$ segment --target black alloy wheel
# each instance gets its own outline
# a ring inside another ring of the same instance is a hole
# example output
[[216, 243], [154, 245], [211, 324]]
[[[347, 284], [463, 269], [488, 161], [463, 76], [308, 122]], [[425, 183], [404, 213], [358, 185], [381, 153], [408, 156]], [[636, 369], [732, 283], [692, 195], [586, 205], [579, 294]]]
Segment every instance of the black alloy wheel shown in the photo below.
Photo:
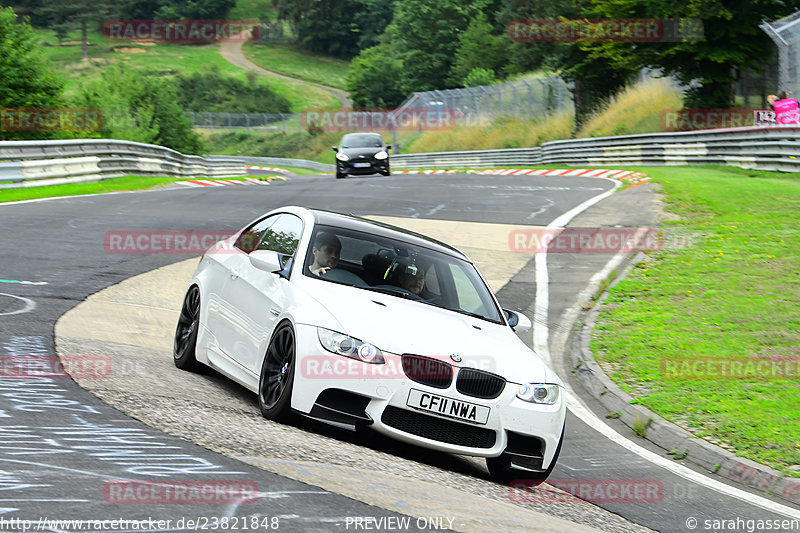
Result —
[[258, 396], [259, 409], [265, 418], [278, 421], [288, 421], [291, 417], [291, 402], [292, 388], [295, 370], [295, 338], [293, 330], [290, 324], [286, 323], [278, 327], [271, 341], [263, 362], [259, 381]]

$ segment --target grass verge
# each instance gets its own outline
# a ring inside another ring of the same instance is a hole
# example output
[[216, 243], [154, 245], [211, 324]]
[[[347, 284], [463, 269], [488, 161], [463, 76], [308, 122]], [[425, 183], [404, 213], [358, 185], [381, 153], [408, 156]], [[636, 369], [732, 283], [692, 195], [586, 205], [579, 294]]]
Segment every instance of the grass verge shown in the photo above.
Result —
[[[737, 454], [800, 478], [800, 386], [800, 312], [800, 179], [799, 175], [742, 170], [724, 167], [650, 167], [642, 170], [663, 187], [668, 209], [681, 217], [664, 225], [667, 232], [688, 237], [689, 246], [649, 253], [611, 293], [601, 308], [592, 341], [593, 352], [607, 373], [639, 403], [699, 436], [723, 446]], [[745, 377], [732, 378], [730, 368], [743, 368], [732, 372]]]
[[154, 176], [138, 176], [132, 175], [91, 182], [67, 184], [26, 188], [0, 189], [0, 203], [54, 197], [93, 194], [109, 192], [127, 191], [151, 189], [160, 186], [178, 181], [183, 181], [187, 178], [178, 178]]
[[349, 67], [349, 62], [340, 59], [316, 55], [300, 50], [296, 45], [285, 43], [260, 44], [256, 43], [245, 43], [242, 48], [247, 59], [264, 69], [288, 76], [340, 89], [346, 89], [345, 80]]

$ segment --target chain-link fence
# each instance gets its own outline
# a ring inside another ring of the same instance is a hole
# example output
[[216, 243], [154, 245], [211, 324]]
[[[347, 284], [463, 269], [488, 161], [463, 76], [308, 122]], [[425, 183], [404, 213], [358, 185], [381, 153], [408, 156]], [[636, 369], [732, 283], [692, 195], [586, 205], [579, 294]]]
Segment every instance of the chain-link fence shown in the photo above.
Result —
[[485, 120], [504, 115], [529, 117], [544, 116], [572, 106], [572, 97], [568, 86], [561, 78], [551, 77], [540, 79], [525, 79], [493, 85], [421, 92], [416, 92], [403, 103], [399, 109], [441, 109], [456, 110], [463, 121], [472, 122]]
[[302, 131], [302, 126], [299, 114], [270, 114], [260, 113], [256, 114], [232, 113], [190, 112], [189, 116], [194, 128], [205, 129], [244, 129], [249, 132], [253, 130], [265, 132], [273, 132]]
[[778, 90], [785, 90], [794, 97], [800, 96], [800, 11], [771, 23], [765, 22], [760, 25], [761, 29], [767, 33], [777, 46], [779, 63]]

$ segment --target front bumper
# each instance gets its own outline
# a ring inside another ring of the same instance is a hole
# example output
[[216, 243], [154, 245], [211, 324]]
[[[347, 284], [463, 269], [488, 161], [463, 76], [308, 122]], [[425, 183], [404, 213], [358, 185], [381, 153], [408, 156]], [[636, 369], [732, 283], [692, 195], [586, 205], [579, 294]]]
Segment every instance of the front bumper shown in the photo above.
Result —
[[[366, 174], [385, 173], [389, 171], [389, 162], [388, 158], [384, 160], [368, 159], [351, 159], [345, 162], [337, 160], [336, 163], [336, 167], [337, 173], [344, 174]], [[365, 165], [363, 166], [354, 166], [356, 165]]]
[[[403, 373], [400, 355], [384, 353], [386, 361], [385, 365], [370, 365], [327, 352], [319, 343], [315, 327], [298, 324], [296, 340], [297, 363], [292, 401], [292, 408], [309, 415], [321, 393], [332, 389], [343, 390], [364, 398], [363, 411], [372, 422], [371, 427], [381, 433], [405, 442], [440, 451], [482, 457], [496, 457], [506, 451], [507, 447], [538, 446], [542, 459], [542, 470], [550, 465], [561, 437], [566, 413], [566, 403], [563, 393], [555, 405], [532, 404], [516, 398], [517, 386], [508, 382], [499, 397], [488, 400], [462, 394], [456, 389], [455, 378], [447, 389], [434, 388], [411, 380]], [[489, 408], [486, 424], [470, 423], [412, 408], [407, 403], [412, 389], [434, 395]]]

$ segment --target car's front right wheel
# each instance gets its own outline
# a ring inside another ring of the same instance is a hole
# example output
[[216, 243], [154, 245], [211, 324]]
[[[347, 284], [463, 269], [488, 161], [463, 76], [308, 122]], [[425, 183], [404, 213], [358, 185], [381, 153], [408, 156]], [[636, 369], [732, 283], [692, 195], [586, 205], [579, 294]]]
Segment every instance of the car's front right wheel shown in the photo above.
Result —
[[261, 414], [268, 419], [278, 421], [288, 421], [291, 417], [291, 400], [295, 367], [295, 342], [294, 331], [289, 323], [284, 323], [277, 328], [272, 338], [263, 361], [260, 375], [258, 391], [258, 403]]
[[200, 291], [198, 285], [192, 285], [186, 293], [182, 306], [174, 338], [174, 346], [173, 353], [175, 366], [183, 370], [192, 371], [201, 371], [208, 368], [196, 360], [195, 355], [200, 319]]

